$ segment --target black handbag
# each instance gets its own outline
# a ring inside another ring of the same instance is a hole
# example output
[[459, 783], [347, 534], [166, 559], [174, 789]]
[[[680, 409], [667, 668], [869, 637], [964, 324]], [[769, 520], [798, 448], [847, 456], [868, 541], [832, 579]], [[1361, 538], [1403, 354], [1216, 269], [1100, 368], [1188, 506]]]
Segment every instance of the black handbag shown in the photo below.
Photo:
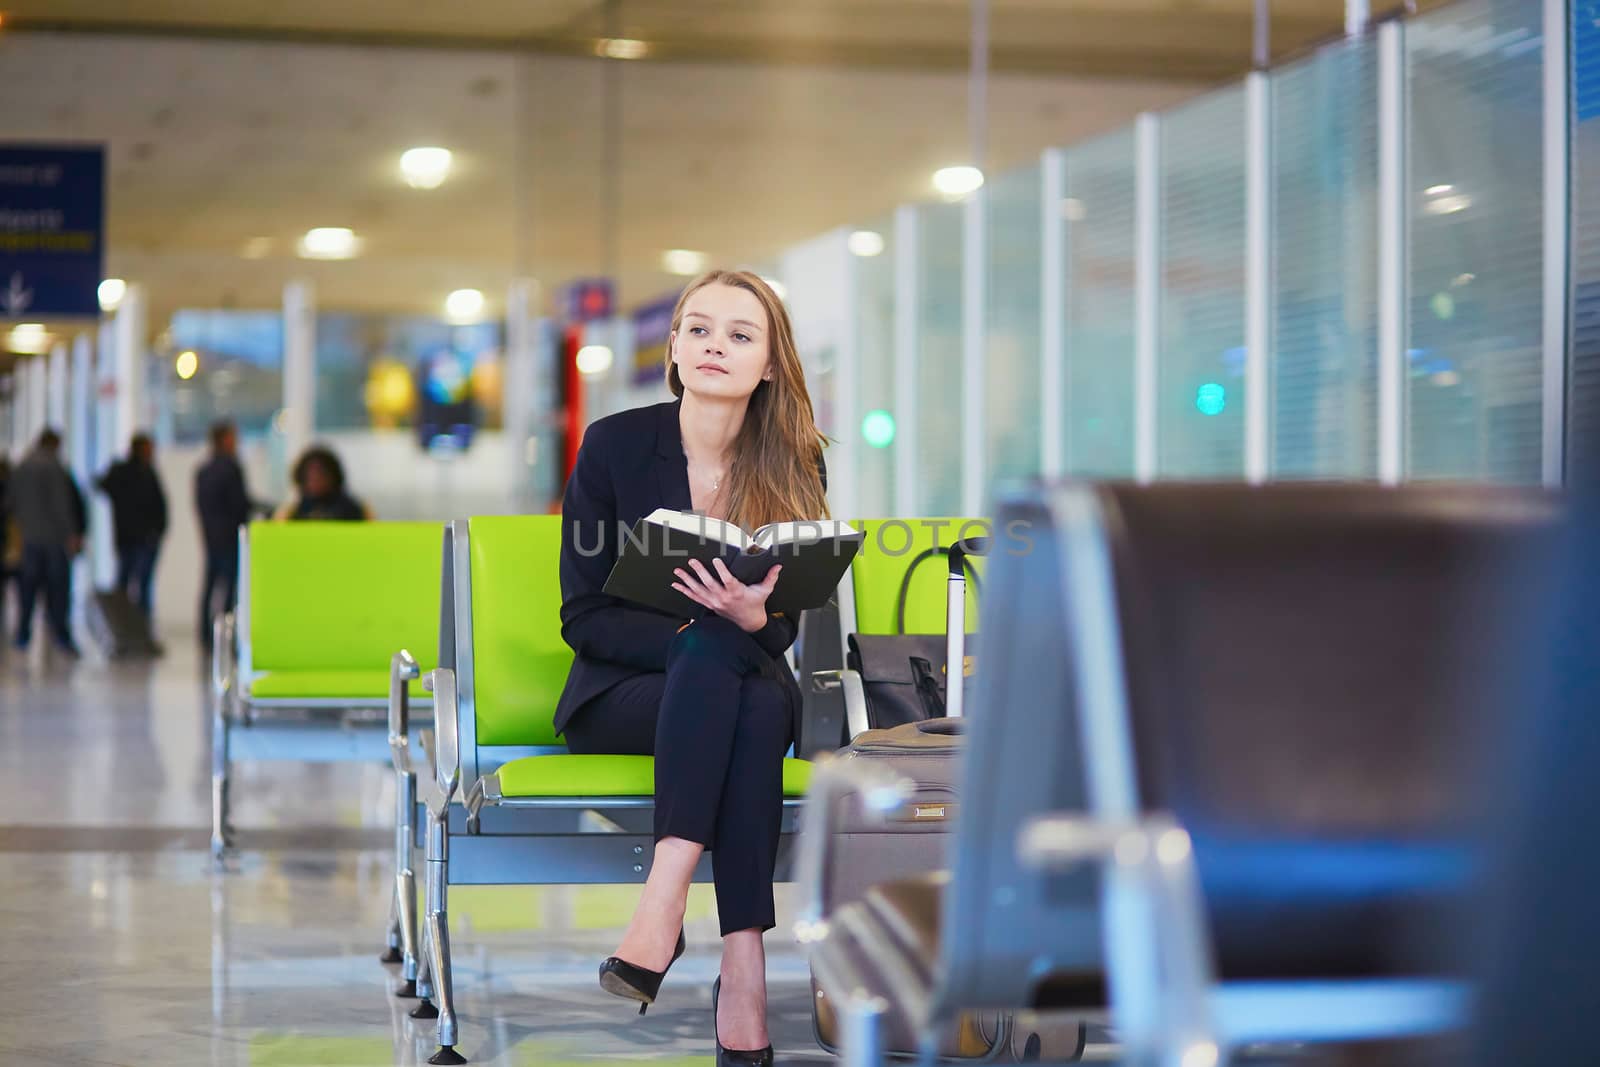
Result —
[[[948, 548], [929, 548], [918, 555], [909, 566], [901, 582], [896, 609], [896, 633], [884, 635], [849, 634], [847, 666], [861, 677], [866, 703], [869, 729], [884, 729], [944, 716], [947, 687], [947, 634], [904, 634], [906, 606], [913, 576], [924, 560], [948, 557]], [[962, 668], [963, 678], [972, 676], [975, 659], [972, 635], [968, 634]], [[969, 559], [964, 562], [963, 572], [980, 596], [982, 585]]]

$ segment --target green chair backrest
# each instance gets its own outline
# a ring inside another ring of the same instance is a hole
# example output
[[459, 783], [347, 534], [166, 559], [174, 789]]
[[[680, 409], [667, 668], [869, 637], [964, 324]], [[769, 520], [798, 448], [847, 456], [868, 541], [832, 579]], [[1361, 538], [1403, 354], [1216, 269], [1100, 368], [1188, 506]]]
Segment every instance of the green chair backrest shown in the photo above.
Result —
[[425, 522], [252, 522], [249, 532], [249, 617], [252, 671], [335, 670], [386, 671], [393, 653], [405, 647], [426, 671], [437, 662], [442, 526]]
[[574, 655], [561, 635], [559, 567], [561, 524], [560, 515], [474, 517], [469, 524], [475, 724], [477, 745], [559, 745], [553, 726], [553, 715]]
[[[947, 547], [965, 536], [976, 537], [992, 533], [986, 520], [957, 518], [861, 519], [850, 524], [863, 532], [863, 543], [851, 567], [856, 618], [855, 632], [866, 634], [891, 634], [896, 632], [896, 609], [905, 572], [923, 552], [936, 546]], [[925, 559], [918, 565], [906, 594], [905, 633], [945, 633], [948, 560], [940, 557]], [[978, 591], [974, 582], [967, 582], [966, 630], [975, 632], [978, 620]], [[973, 570], [981, 576], [984, 572], [985, 560], [973, 558]]]

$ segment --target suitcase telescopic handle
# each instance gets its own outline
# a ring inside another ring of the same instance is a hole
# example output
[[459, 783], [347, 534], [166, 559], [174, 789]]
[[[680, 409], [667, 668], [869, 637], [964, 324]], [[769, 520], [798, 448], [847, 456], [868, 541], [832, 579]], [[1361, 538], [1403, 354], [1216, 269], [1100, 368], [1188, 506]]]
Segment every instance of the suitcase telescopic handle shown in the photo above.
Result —
[[963, 579], [967, 556], [985, 556], [989, 553], [992, 539], [988, 537], [974, 537], [957, 541], [948, 548], [950, 577]]

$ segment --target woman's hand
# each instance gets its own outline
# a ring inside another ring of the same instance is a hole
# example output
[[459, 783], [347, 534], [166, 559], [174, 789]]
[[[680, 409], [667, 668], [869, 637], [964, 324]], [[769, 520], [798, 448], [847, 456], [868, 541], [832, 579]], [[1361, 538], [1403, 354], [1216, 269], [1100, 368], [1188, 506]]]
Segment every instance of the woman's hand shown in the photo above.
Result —
[[774, 565], [760, 584], [746, 585], [735, 578], [721, 559], [713, 559], [714, 573], [698, 560], [688, 560], [688, 568], [674, 568], [674, 574], [680, 579], [671, 586], [695, 602], [712, 610], [733, 622], [749, 634], [763, 629], [768, 620], [765, 605], [777, 581], [782, 565]]

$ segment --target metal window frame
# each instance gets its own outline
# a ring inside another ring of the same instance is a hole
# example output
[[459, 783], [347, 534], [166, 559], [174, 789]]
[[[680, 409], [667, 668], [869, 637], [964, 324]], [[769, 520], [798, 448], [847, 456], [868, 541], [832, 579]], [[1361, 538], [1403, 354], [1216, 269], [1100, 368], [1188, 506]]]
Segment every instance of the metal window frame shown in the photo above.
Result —
[[1154, 481], [1158, 470], [1157, 378], [1160, 341], [1161, 225], [1160, 202], [1161, 116], [1147, 112], [1138, 116], [1135, 127], [1136, 147], [1135, 178], [1136, 190], [1135, 231], [1135, 442], [1134, 457], [1135, 479], [1142, 484]]
[[1378, 353], [1378, 398], [1377, 453], [1379, 482], [1395, 486], [1405, 477], [1407, 467], [1406, 358], [1408, 319], [1409, 212], [1407, 208], [1408, 152], [1406, 141], [1406, 82], [1403, 24], [1389, 20], [1378, 29], [1379, 296]]
[[1244, 476], [1251, 485], [1267, 481], [1271, 472], [1272, 367], [1271, 332], [1273, 309], [1272, 262], [1272, 85], [1268, 73], [1256, 70], [1246, 77], [1246, 166], [1245, 423]]
[[1543, 110], [1544, 198], [1542, 366], [1542, 421], [1541, 482], [1548, 487], [1559, 487], [1565, 483], [1566, 469], [1568, 370], [1572, 331], [1572, 298], [1571, 253], [1573, 238], [1571, 160], [1573, 106], [1570, 4], [1565, 0], [1543, 0]]

